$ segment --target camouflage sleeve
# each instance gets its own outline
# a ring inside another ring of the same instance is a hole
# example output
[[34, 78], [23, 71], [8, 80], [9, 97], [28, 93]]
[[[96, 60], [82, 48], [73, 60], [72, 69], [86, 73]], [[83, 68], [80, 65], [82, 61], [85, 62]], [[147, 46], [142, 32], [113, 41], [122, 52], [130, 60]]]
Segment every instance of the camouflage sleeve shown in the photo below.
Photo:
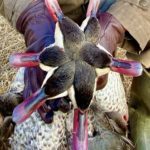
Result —
[[150, 68], [150, 60], [149, 62], [150, 54], [150, 1], [148, 0], [117, 0], [116, 3], [113, 4], [108, 11], [110, 13], [121, 23], [128, 32], [129, 38], [125, 38], [125, 40], [123, 46], [128, 52], [128, 57], [132, 58], [133, 59], [141, 61], [143, 65], [147, 68]]
[[129, 32], [135, 39], [138, 42], [141, 49], [143, 51], [147, 44], [150, 39], [150, 2], [149, 0], [128, 0], [118, 0], [117, 2], [112, 5], [108, 12], [115, 16], [125, 28], [125, 29], [129, 31]]
[[0, 0], [0, 12], [12, 25], [14, 27], [16, 26], [16, 22], [21, 13], [29, 4], [30, 2], [31, 4], [32, 0]]

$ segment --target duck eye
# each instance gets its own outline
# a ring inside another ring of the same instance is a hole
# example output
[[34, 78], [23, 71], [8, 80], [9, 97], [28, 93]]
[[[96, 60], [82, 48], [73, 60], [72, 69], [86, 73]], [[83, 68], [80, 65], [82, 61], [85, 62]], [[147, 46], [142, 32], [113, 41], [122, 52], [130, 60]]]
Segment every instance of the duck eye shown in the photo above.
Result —
[[125, 121], [128, 121], [128, 119], [127, 115], [124, 115], [123, 118]]

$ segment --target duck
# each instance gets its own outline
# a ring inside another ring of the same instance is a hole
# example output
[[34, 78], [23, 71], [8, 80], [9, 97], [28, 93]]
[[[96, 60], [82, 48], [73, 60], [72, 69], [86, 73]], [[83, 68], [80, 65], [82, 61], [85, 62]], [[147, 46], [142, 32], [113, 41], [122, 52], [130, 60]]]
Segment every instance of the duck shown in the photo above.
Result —
[[[49, 3], [46, 1], [53, 9], [57, 17], [53, 15], [56, 21], [55, 38], [55, 43], [44, 49], [39, 55], [36, 60], [41, 68], [42, 69], [47, 72], [46, 78], [44, 79], [42, 87], [28, 99], [23, 102], [17, 106], [13, 113], [13, 120], [17, 123], [14, 134], [11, 138], [10, 142], [14, 149], [20, 148], [21, 149], [68, 149], [68, 144], [66, 133], [66, 121], [69, 117], [68, 116], [69, 114], [63, 114], [60, 112], [55, 112], [54, 117], [53, 123], [49, 124], [45, 124], [36, 111], [39, 107], [44, 104], [46, 100], [50, 100], [64, 96], [68, 95], [72, 102], [74, 107], [78, 109], [79, 117], [78, 123], [76, 127], [75, 125], [76, 130], [81, 120], [81, 123], [86, 122], [87, 119], [86, 114], [88, 111], [89, 123], [89, 127], [91, 127], [88, 132], [89, 135], [93, 136], [94, 130], [96, 127], [93, 125], [96, 119], [94, 113], [94, 108], [92, 111], [92, 102], [94, 98], [97, 99], [97, 105], [101, 105], [100, 100], [95, 96], [96, 90], [96, 83], [97, 77], [101, 75], [106, 74], [110, 71], [109, 67], [113, 70], [118, 71], [118, 68], [123, 68], [125, 62], [113, 59], [111, 54], [106, 50], [98, 45], [99, 35], [93, 35], [93, 38], [87, 38], [93, 34], [90, 30], [95, 26], [99, 33], [100, 27], [97, 21], [95, 8], [99, 9], [98, 8], [99, 0], [93, 1], [91, 0], [89, 4], [88, 12], [91, 12], [89, 17], [87, 12], [86, 24], [80, 27], [74, 22], [70, 19], [64, 16], [56, 0], [54, 0]], [[58, 55], [58, 60], [53, 66], [53, 49], [57, 52], [64, 55]], [[45, 59], [45, 56], [51, 54], [52, 54], [48, 59]], [[105, 92], [112, 91], [109, 87]], [[22, 136], [23, 140], [19, 141], [17, 139], [21, 138]], [[99, 56], [97, 60], [95, 60], [95, 56]], [[128, 72], [127, 68], [125, 68], [130, 75], [133, 72]], [[118, 109], [113, 111], [119, 111], [119, 107]], [[104, 101], [102, 95], [102, 101], [106, 102]], [[85, 128], [84, 130], [87, 129], [87, 125]], [[69, 35], [67, 29], [69, 29]], [[125, 63], [129, 64], [131, 63], [127, 62]], [[71, 129], [72, 132], [75, 129]], [[134, 68], [131, 64], [130, 66]], [[125, 102], [123, 104], [127, 105]], [[88, 147], [86, 145], [85, 149]], [[73, 113], [73, 111], [69, 113]], [[79, 140], [76, 144], [78, 144]], [[91, 9], [92, 4], [92, 11]], [[82, 149], [81, 147], [78, 148]]]

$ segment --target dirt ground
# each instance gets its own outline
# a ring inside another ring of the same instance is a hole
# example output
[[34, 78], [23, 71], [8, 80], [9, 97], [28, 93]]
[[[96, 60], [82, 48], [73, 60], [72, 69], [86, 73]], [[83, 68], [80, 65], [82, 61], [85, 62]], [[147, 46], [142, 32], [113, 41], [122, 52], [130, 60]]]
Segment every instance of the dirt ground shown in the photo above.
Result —
[[14, 75], [16, 71], [16, 69], [9, 66], [8, 60], [10, 55], [11, 54], [15, 52], [22, 51], [25, 47], [23, 37], [14, 30], [5, 19], [1, 16], [0, 17], [0, 94], [1, 94], [7, 91]]

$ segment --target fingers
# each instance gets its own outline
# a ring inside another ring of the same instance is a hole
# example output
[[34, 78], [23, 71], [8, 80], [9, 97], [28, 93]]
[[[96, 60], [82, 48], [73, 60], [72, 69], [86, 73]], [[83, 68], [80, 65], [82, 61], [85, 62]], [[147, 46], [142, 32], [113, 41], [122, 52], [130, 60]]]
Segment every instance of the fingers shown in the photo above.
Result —
[[63, 97], [65, 98], [60, 98], [49, 101], [51, 100], [48, 100], [44, 103], [46, 104], [43, 104], [38, 110], [38, 111], [42, 119], [45, 123], [52, 123], [53, 121], [54, 111], [58, 111], [58, 110], [63, 112], [66, 113], [70, 111], [72, 109], [70, 101], [66, 98], [68, 97]]

